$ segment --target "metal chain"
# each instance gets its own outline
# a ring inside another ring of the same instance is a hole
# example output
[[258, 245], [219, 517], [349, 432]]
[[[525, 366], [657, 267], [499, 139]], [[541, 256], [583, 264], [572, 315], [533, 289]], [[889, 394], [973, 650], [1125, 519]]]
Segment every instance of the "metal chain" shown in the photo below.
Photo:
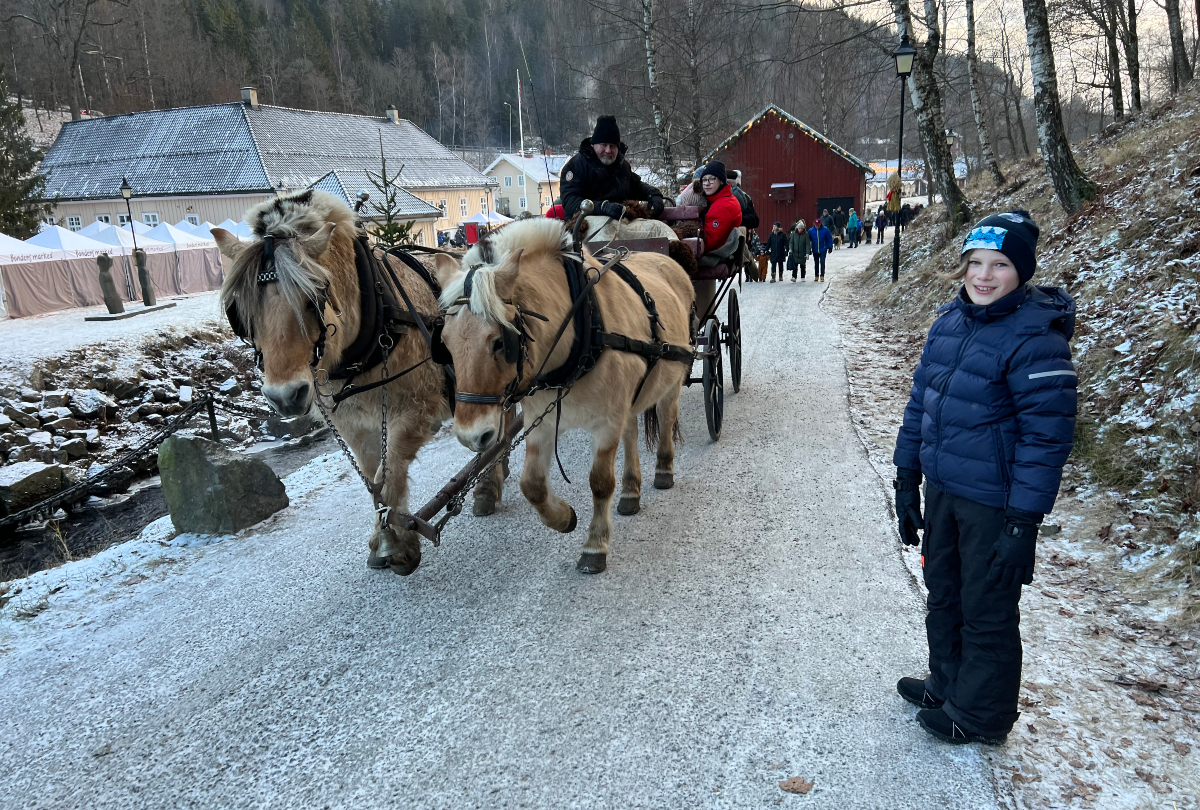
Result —
[[213, 401], [215, 407], [221, 410], [238, 415], [252, 418], [265, 419], [275, 418], [278, 415], [274, 412], [230, 403], [225, 403], [217, 401], [214, 396]]
[[332, 420], [331, 414], [327, 409], [322, 399], [322, 394], [320, 388], [317, 384], [317, 376], [314, 370], [313, 374], [315, 395], [315, 401], [332, 434], [357, 475], [370, 493], [372, 485], [366, 478], [353, 455]]

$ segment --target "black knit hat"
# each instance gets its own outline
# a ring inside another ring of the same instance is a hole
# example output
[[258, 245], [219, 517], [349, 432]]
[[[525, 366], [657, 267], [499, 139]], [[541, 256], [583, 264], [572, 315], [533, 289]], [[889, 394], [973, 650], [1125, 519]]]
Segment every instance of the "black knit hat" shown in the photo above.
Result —
[[619, 145], [621, 142], [619, 128], [616, 121], [615, 116], [608, 115], [599, 117], [590, 140], [592, 144], [608, 144]]
[[990, 215], [977, 223], [967, 235], [960, 256], [974, 249], [989, 249], [1001, 252], [1012, 261], [1022, 284], [1029, 282], [1036, 269], [1035, 249], [1040, 232], [1028, 211], [1018, 209], [1010, 212]]
[[708, 175], [712, 175], [723, 183], [727, 182], [726, 168], [722, 162], [714, 160], [705, 165], [701, 173], [701, 177]]

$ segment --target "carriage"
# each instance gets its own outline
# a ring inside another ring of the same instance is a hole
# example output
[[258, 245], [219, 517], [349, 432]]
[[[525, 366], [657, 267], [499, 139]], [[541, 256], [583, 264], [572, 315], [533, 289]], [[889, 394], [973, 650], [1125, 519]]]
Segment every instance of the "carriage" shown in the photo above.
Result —
[[[730, 379], [735, 394], [740, 390], [742, 370], [741, 324], [738, 296], [734, 284], [740, 271], [736, 259], [742, 255], [745, 237], [735, 228], [726, 244], [713, 253], [715, 261], [704, 262], [691, 276], [698, 293], [696, 317], [693, 322], [693, 344], [696, 348], [696, 356], [702, 364], [700, 377], [694, 377], [689, 373], [684, 385], [702, 384], [706, 419], [709, 435], [713, 441], [719, 441], [723, 423], [724, 399], [724, 364], [721, 349], [723, 344], [728, 356]], [[611, 241], [591, 241], [583, 243], [594, 255], [601, 256], [610, 251], [623, 249], [632, 252], [656, 252], [668, 256], [670, 240], [664, 237], [634, 239], [615, 239]], [[700, 233], [704, 215], [697, 206], [678, 206], [664, 209], [661, 219], [669, 224], [695, 222]], [[705, 256], [703, 240], [699, 237], [680, 240], [689, 246], [698, 261]], [[699, 294], [705, 282], [711, 282], [712, 294], [701, 311], [699, 307]], [[723, 302], [726, 306], [726, 318], [723, 324], [717, 313]], [[590, 208], [590, 200], [584, 204]]]

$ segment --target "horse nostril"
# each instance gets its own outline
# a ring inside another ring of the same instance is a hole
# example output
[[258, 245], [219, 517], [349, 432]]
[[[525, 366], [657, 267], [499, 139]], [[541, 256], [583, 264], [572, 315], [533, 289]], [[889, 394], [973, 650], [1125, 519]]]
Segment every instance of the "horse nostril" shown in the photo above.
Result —
[[490, 429], [479, 435], [479, 447], [484, 448], [489, 447], [495, 436], [495, 431]]

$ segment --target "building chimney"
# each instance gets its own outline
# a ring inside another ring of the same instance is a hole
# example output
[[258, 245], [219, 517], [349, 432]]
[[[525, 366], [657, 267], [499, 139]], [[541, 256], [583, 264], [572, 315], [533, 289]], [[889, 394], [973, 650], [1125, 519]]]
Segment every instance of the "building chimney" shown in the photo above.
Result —
[[385, 114], [387, 119], [393, 123], [398, 125], [400, 121], [398, 110], [394, 105], [389, 105]]
[[256, 87], [247, 86], [241, 88], [241, 98], [243, 105], [252, 109], [258, 109], [259, 105]]

